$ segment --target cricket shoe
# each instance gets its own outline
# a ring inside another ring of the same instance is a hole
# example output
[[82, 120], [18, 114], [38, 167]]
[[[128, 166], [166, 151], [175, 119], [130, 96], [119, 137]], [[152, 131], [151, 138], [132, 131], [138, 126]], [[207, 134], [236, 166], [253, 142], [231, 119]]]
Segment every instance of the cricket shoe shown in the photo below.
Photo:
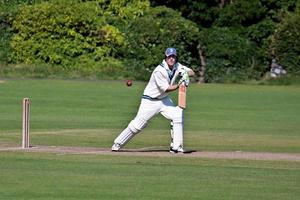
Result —
[[121, 147], [121, 145], [117, 143], [114, 143], [112, 147], [111, 148], [112, 151], [120, 151]]
[[186, 151], [181, 147], [180, 147], [177, 149], [173, 149], [173, 147], [170, 147], [170, 151], [169, 149], [170, 153], [178, 154], [176, 153], [186, 153]]
[[173, 148], [173, 142], [171, 142], [170, 145], [170, 149]]

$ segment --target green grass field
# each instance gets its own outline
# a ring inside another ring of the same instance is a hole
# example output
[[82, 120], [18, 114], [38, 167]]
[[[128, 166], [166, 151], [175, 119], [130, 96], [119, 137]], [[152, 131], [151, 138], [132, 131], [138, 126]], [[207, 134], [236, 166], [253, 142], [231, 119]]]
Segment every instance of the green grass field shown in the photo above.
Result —
[[[31, 101], [31, 140], [33, 145], [52, 145], [106, 147], [111, 146], [112, 141], [136, 114], [141, 96], [145, 83], [135, 82], [132, 87], [126, 87], [123, 81], [77, 81], [71, 80], [67, 81], [61, 80], [10, 80], [0, 82], [0, 133], [1, 140], [14, 145], [20, 145], [22, 102], [23, 97], [29, 97]], [[238, 151], [299, 152], [300, 151], [300, 86], [268, 86], [246, 85], [194, 85], [188, 88], [188, 107], [185, 113], [185, 143], [187, 147], [199, 150]], [[149, 123], [148, 127], [130, 143], [128, 147], [164, 146], [169, 147], [169, 121], [159, 116]], [[172, 94], [175, 102], [176, 95]]]
[[[165, 199], [226, 199], [230, 200], [251, 199], [298, 199], [300, 195], [300, 163], [296, 161], [264, 161], [211, 159], [180, 157], [146, 157], [102, 155], [65, 155], [50, 153], [0, 152], [0, 199]], [[126, 87], [125, 82], [119, 81], [42, 80], [14, 79], [2, 79], [0, 83], [0, 147], [13, 147], [21, 145], [21, 126], [22, 98], [29, 97], [31, 101], [31, 144], [53, 146], [110, 147], [113, 140], [135, 115], [145, 83], [137, 82], [131, 87]], [[288, 86], [230, 85], [216, 84], [198, 85], [194, 84], [188, 88], [188, 107], [185, 113], [185, 146], [200, 151], [238, 151], [300, 153], [300, 85]], [[127, 148], [158, 147], [169, 148], [169, 122], [162, 117], [156, 117], [142, 133], [137, 136], [126, 146]], [[176, 94], [172, 94], [174, 101], [176, 101]]]
[[232, 200], [261, 199], [267, 200], [298, 199], [300, 194], [299, 187], [300, 172], [298, 162], [277, 162], [255, 161], [193, 159], [185, 158], [164, 158], [156, 157], [150, 158], [119, 156], [70, 155], [7, 153], [0, 153], [1, 160], [0, 164], [1, 172], [0, 186], [1, 199], [118, 199], [156, 199], [169, 200], [193, 199], [214, 200], [225, 199]]

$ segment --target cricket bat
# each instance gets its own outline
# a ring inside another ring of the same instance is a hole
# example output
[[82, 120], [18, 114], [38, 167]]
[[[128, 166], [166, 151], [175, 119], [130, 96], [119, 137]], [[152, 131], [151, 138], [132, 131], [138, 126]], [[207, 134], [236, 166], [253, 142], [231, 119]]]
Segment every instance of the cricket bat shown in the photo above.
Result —
[[186, 92], [187, 88], [184, 83], [183, 83], [179, 85], [178, 96], [178, 106], [183, 109], [187, 108], [186, 107]]

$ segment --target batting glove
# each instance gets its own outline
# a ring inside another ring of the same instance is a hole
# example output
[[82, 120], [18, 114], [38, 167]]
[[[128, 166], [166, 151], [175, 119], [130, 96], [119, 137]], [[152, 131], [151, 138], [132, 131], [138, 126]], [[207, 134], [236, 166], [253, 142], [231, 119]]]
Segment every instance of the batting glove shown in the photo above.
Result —
[[187, 72], [185, 72], [182, 76], [178, 83], [179, 86], [180, 84], [184, 83], [187, 88], [188, 84], [189, 86], [190, 80], [189, 76]]
[[186, 72], [186, 71], [185, 67], [181, 65], [180, 67], [179, 65], [178, 71], [178, 75], [182, 77], [183, 77], [183, 76]]

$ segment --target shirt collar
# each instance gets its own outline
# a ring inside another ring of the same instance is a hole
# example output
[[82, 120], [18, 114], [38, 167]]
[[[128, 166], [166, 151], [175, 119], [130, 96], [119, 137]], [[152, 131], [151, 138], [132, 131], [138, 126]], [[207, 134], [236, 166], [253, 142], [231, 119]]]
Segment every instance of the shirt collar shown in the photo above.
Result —
[[162, 63], [163, 65], [163, 66], [167, 71], [168, 73], [172, 73], [176, 71], [178, 67], [178, 63], [176, 62], [174, 65], [172, 70], [170, 70], [166, 61], [164, 59]]

